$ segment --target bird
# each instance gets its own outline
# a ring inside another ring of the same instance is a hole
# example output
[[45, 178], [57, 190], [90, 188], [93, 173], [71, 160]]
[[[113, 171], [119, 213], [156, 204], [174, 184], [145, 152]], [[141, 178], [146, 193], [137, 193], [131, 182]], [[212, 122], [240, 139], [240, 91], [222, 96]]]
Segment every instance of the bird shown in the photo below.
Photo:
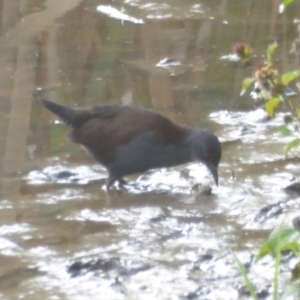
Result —
[[144, 172], [151, 169], [156, 169], [176, 166], [192, 162], [202, 162], [212, 174], [215, 183], [218, 187], [218, 167], [222, 152], [221, 144], [217, 136], [207, 130], [195, 128], [177, 124], [161, 114], [146, 109], [129, 106], [109, 105], [96, 105], [84, 108], [71, 108], [45, 99], [41, 99], [42, 104], [70, 128], [69, 138], [73, 142], [84, 146], [94, 159], [108, 170], [107, 190], [117, 183], [122, 186], [126, 183], [125, 176]]

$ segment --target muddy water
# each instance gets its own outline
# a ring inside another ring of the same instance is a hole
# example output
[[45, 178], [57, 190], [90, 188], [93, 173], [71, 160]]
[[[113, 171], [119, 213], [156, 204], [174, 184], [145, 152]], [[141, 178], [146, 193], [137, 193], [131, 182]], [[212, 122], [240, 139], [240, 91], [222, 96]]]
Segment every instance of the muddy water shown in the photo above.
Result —
[[[267, 237], [271, 229], [290, 222], [300, 208], [299, 196], [282, 190], [300, 175], [300, 161], [295, 157], [285, 158], [282, 148], [290, 139], [280, 137], [274, 128], [282, 124], [283, 113], [271, 121], [267, 121], [263, 109], [247, 97], [239, 97], [242, 78], [251, 75], [251, 68], [242, 68], [227, 58], [235, 41], [247, 41], [253, 45], [258, 57], [263, 57], [269, 42], [278, 39], [278, 67], [284, 71], [294, 70], [297, 65], [288, 53], [291, 43], [297, 36], [295, 21], [299, 18], [299, 5], [280, 17], [277, 13], [278, 1], [221, 1], [105, 1], [84, 0], [44, 1], [1, 0], [0, 75], [0, 132], [1, 136], [0, 151], [0, 299], [246, 299], [247, 295], [230, 251], [236, 251], [243, 262], [250, 263], [259, 246]], [[67, 105], [89, 105], [95, 103], [116, 103], [148, 108], [161, 112], [175, 121], [193, 126], [205, 127], [215, 132], [223, 142], [223, 156], [220, 168], [220, 187], [214, 187], [212, 179], [203, 166], [194, 164], [171, 169], [153, 171], [131, 178], [128, 187], [107, 192], [104, 187], [107, 172], [92, 160], [76, 145], [72, 145], [65, 137], [67, 130], [37, 102], [42, 96]], [[267, 296], [273, 270], [271, 261], [251, 267], [251, 277]], [[213, 185], [213, 193], [209, 196], [202, 195], [195, 186], [200, 183]], [[174, 65], [165, 67], [161, 61], [172, 57]], [[289, 278], [287, 269], [282, 278]]]

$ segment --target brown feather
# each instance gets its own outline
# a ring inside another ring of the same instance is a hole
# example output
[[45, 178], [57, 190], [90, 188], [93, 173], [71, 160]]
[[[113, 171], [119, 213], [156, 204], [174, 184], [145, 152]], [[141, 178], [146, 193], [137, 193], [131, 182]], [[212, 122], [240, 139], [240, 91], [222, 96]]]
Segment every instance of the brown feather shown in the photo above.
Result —
[[[70, 136], [72, 141], [83, 145], [91, 152], [93, 156], [103, 164], [108, 165], [113, 161], [115, 152], [117, 147], [130, 143], [138, 135], [145, 132], [153, 132], [158, 142], [164, 144], [179, 144], [183, 136], [185, 130], [168, 119], [159, 114], [147, 110], [134, 108], [127, 106], [97, 106], [90, 109], [90, 118], [85, 121], [81, 126], [72, 130]], [[81, 110], [78, 110], [78, 118], [83, 118], [80, 114]]]

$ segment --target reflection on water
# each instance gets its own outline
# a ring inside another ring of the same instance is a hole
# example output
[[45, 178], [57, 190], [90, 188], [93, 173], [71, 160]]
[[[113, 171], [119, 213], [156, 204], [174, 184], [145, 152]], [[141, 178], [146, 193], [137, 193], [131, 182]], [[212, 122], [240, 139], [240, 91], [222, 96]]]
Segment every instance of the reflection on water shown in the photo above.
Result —
[[[241, 68], [234, 61], [223, 58], [230, 56], [232, 44], [239, 41], [245, 41], [253, 45], [258, 57], [263, 57], [268, 42], [276, 38], [279, 43], [278, 55], [280, 67], [285, 71], [294, 70], [294, 61], [287, 53], [290, 45], [297, 35], [296, 26], [293, 22], [299, 11], [299, 4], [282, 16], [277, 15], [278, 1], [247, 0], [243, 1], [148, 1], [143, 0], [103, 2], [92, 0], [39, 1], [1, 0], [0, 75], [1, 110], [0, 127], [0, 175], [0, 299], [100, 299], [151, 299], [220, 299], [243, 299], [235, 283], [241, 281], [229, 249], [240, 249], [243, 262], [251, 262], [251, 254], [266, 237], [269, 229], [291, 220], [299, 209], [300, 203], [296, 194], [287, 194], [282, 189], [300, 175], [298, 158], [285, 159], [282, 149], [288, 139], [281, 139], [273, 128], [281, 123], [281, 113], [272, 121], [266, 120], [262, 109], [251, 110], [255, 105], [250, 98], [238, 98], [242, 79], [251, 75], [251, 68]], [[97, 103], [114, 103], [149, 108], [162, 113], [179, 123], [208, 128], [216, 132], [223, 142], [223, 156], [220, 169], [220, 187], [214, 187], [212, 196], [204, 195], [191, 188], [196, 184], [209, 182], [211, 178], [204, 167], [196, 164], [165, 170], [158, 170], [131, 178], [127, 188], [108, 192], [102, 187], [107, 174], [77, 146], [70, 143], [65, 137], [67, 129], [45, 110], [38, 101], [42, 96], [64, 104], [82, 106]], [[268, 278], [256, 276], [258, 283], [265, 285]], [[275, 206], [262, 216], [261, 210], [271, 204]], [[260, 265], [252, 272], [261, 273]], [[168, 62], [167, 66], [161, 67], [161, 62]]]

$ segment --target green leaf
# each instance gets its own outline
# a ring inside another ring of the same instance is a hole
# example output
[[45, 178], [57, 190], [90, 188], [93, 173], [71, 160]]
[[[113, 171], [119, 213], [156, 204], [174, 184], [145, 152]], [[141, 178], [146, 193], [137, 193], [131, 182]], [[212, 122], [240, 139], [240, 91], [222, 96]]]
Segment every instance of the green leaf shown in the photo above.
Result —
[[289, 136], [293, 134], [293, 131], [289, 129], [286, 125], [282, 125], [278, 127], [277, 130], [277, 131], [281, 133], [281, 135], [285, 136]]
[[259, 261], [262, 258], [267, 255], [272, 254], [272, 253], [269, 247], [268, 242], [264, 243], [266, 244], [263, 244], [259, 250], [258, 254], [256, 255], [255, 262]]
[[258, 300], [258, 297], [255, 291], [255, 289], [251, 281], [250, 280], [246, 270], [244, 266], [238, 258], [235, 253], [232, 253], [237, 264], [240, 272], [241, 273], [249, 291], [251, 295], [254, 300]]
[[283, 74], [281, 79], [282, 79], [283, 84], [284, 84], [288, 85], [290, 82], [294, 80], [300, 76], [300, 70], [296, 70], [298, 71], [295, 71]]
[[249, 77], [251, 78], [245, 78], [242, 83], [242, 92], [241, 90], [240, 96], [244, 95], [249, 88], [253, 83], [255, 80], [255, 78], [253, 77]]
[[285, 226], [278, 230], [273, 231], [270, 236], [268, 240], [260, 249], [255, 259], [255, 263], [263, 257], [269, 254], [275, 256], [279, 250], [281, 252], [283, 251], [290, 250], [294, 252], [297, 252], [298, 246], [298, 244], [300, 240], [300, 232], [299, 232], [292, 227], [288, 226]]
[[273, 55], [275, 51], [278, 46], [278, 44], [276, 40], [274, 43], [273, 41], [272, 45], [271, 43], [267, 49], [267, 57], [268, 65], [271, 66], [273, 61], [272, 58]]
[[294, 140], [286, 145], [285, 150], [285, 154], [288, 154], [291, 150], [296, 148], [300, 146], [300, 139], [298, 138]]
[[278, 247], [276, 251], [275, 266], [275, 270], [273, 282], [273, 300], [277, 300], [278, 298], [278, 289], [279, 275], [281, 260], [281, 251]]
[[268, 114], [271, 118], [274, 117], [276, 108], [278, 107], [281, 102], [281, 99], [277, 98], [273, 98], [271, 99], [265, 104], [265, 108]]
[[283, 3], [286, 7], [287, 6], [294, 2], [294, 0], [284, 0]]

